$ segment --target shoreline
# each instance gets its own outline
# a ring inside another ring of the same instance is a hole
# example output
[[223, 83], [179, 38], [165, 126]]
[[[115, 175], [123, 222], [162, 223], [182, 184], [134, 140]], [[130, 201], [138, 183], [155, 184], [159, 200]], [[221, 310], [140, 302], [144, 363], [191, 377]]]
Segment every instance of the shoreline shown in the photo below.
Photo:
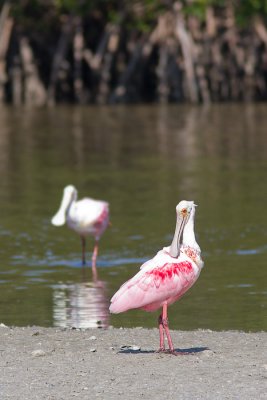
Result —
[[175, 398], [184, 399], [239, 399], [250, 400], [256, 398], [260, 400], [266, 398], [267, 372], [267, 332], [247, 333], [239, 331], [226, 331], [218, 332], [207, 330], [185, 331], [171, 331], [175, 348], [179, 349], [186, 354], [177, 356], [155, 352], [159, 344], [158, 330], [139, 328], [123, 329], [111, 328], [106, 330], [100, 329], [90, 329], [84, 330], [35, 327], [7, 327], [0, 323], [0, 334], [1, 338], [0, 351], [1, 369], [0, 386], [1, 400], [10, 399], [47, 399], [92, 399], [96, 398], [105, 399], [171, 399]]

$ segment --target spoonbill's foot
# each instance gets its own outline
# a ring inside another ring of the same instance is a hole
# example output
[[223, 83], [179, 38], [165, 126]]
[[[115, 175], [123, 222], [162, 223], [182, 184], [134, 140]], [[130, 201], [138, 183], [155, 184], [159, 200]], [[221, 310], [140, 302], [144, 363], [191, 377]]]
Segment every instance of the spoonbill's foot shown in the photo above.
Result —
[[155, 352], [158, 353], [166, 353], [166, 349], [162, 347], [161, 347]]

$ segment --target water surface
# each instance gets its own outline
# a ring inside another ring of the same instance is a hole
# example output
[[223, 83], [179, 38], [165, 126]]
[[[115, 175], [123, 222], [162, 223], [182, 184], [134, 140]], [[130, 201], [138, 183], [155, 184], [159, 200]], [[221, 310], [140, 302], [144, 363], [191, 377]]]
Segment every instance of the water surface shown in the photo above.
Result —
[[[40, 109], [2, 108], [0, 112], [0, 175], [1, 179], [0, 194], [1, 217], [0, 222], [0, 322], [10, 325], [74, 326], [78, 327], [109, 326], [156, 326], [157, 314], [134, 311], [114, 316], [108, 314], [109, 299], [124, 281], [136, 273], [142, 263], [150, 258], [162, 247], [170, 244], [175, 226], [175, 206], [182, 199], [194, 200], [198, 205], [196, 219], [197, 239], [202, 249], [205, 266], [198, 281], [182, 299], [169, 309], [171, 328], [182, 329], [208, 328], [220, 330], [235, 329], [254, 331], [267, 330], [267, 235], [266, 231], [267, 165], [267, 107], [263, 105], [216, 105], [209, 108], [176, 106], [58, 107], [50, 110]], [[58, 208], [64, 186], [71, 183], [77, 187], [80, 197], [89, 196], [110, 201], [112, 224], [101, 240], [98, 263], [99, 283], [93, 283], [90, 268], [93, 240], [88, 239], [88, 267], [82, 271], [79, 238], [66, 227], [58, 228], [52, 226], [49, 221]]]

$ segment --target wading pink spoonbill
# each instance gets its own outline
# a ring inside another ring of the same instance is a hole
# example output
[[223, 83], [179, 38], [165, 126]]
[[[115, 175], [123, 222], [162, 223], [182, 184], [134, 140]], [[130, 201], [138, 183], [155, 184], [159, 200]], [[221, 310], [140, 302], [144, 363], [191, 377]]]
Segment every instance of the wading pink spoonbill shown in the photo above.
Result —
[[68, 226], [80, 235], [82, 244], [82, 261], [84, 266], [86, 261], [85, 256], [86, 235], [92, 235], [95, 239], [95, 244], [92, 259], [92, 268], [94, 276], [96, 277], [96, 262], [98, 251], [98, 243], [101, 236], [109, 224], [109, 205], [107, 202], [90, 198], [85, 198], [81, 200], [77, 201], [77, 196], [78, 192], [74, 186], [69, 185], [64, 188], [62, 201], [58, 211], [51, 220], [52, 224], [56, 226], [62, 226], [66, 221]]
[[111, 299], [110, 313], [118, 313], [133, 309], [142, 309], [149, 312], [154, 311], [162, 307], [162, 312], [158, 319], [160, 340], [159, 352], [165, 352], [164, 335], [166, 334], [169, 348], [168, 352], [176, 355], [181, 353], [175, 351], [169, 330], [167, 312], [168, 306], [178, 300], [196, 281], [204, 264], [201, 258], [201, 250], [195, 239], [194, 229], [195, 205], [193, 201], [188, 201], [182, 200], [176, 207], [177, 220], [175, 232], [172, 243], [169, 247], [165, 247], [156, 254], [156, 256], [142, 265], [139, 272], [132, 278], [123, 284]]

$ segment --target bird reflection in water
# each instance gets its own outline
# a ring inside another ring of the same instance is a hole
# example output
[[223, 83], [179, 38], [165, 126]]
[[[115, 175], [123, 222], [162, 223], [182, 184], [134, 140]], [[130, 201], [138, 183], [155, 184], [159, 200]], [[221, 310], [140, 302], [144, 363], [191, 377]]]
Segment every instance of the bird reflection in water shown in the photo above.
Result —
[[98, 280], [91, 282], [86, 282], [67, 284], [58, 284], [53, 286], [53, 312], [54, 326], [68, 328], [107, 328], [109, 325], [109, 306], [106, 294], [106, 282]]

